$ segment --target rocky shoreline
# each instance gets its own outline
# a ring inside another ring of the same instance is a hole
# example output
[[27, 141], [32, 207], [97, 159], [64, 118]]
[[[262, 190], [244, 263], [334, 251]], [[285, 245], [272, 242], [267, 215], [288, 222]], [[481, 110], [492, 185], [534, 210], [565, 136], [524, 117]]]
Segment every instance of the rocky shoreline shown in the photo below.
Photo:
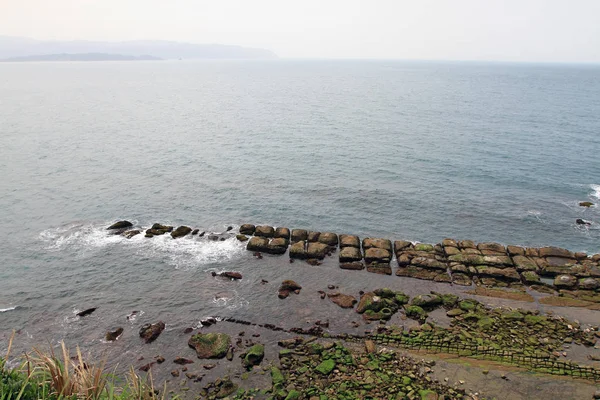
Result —
[[[422, 353], [457, 357], [470, 365], [487, 365], [513, 367], [538, 373], [533, 380], [548, 376], [561, 376], [589, 382], [600, 382], [600, 326], [587, 325], [552, 314], [543, 314], [536, 310], [508, 307], [490, 307], [474, 299], [440, 291], [409, 296], [398, 290], [383, 288], [360, 292], [359, 296], [342, 292], [333, 284], [318, 292], [320, 298], [358, 315], [367, 328], [362, 334], [337, 332], [331, 329], [328, 321], [314, 321], [310, 326], [280, 327], [276, 321], [246, 321], [238, 318], [216, 316], [203, 320], [198, 331], [185, 329], [189, 347], [194, 350], [198, 359], [208, 361], [201, 372], [189, 372], [194, 360], [178, 357], [172, 361], [179, 366], [171, 371], [172, 379], [180, 379], [185, 392], [190, 391], [191, 398], [350, 399], [388, 398], [409, 399], [484, 399], [485, 385], [474, 390], [466, 390], [460, 382], [436, 379], [435, 362], [420, 361], [415, 355]], [[236, 233], [231, 226], [221, 234], [210, 234], [204, 239], [217, 241], [235, 237], [259, 260], [266, 254], [275, 258], [288, 253], [289, 263], [304, 262], [316, 267], [336, 256], [341, 270], [365, 270], [372, 273], [425, 280], [461, 287], [475, 287], [473, 294], [520, 300], [535, 292], [540, 294], [539, 304], [586, 307], [600, 310], [600, 255], [588, 255], [554, 247], [532, 248], [446, 239], [436, 245], [381, 238], [363, 238], [353, 235], [245, 224]], [[188, 236], [205, 235], [196, 229], [155, 224], [144, 233], [147, 239], [168, 234], [175, 240]], [[283, 302], [294, 301], [286, 298], [305, 295], [301, 284], [288, 279], [282, 281], [276, 296]], [[142, 326], [140, 337], [147, 342], [155, 340], [166, 325], [160, 321]], [[108, 228], [110, 232], [130, 238], [143, 232], [124, 220]], [[243, 279], [239, 272], [224, 271], [211, 276], [236, 281]], [[253, 331], [252, 338], [246, 338], [245, 330], [233, 335], [236, 325]], [[158, 360], [139, 367], [151, 372]], [[488, 374], [488, 367], [474, 367], [483, 377]], [[567, 360], [572, 348], [581, 356]], [[276, 338], [276, 348], [265, 337]], [[176, 394], [182, 387], [170, 389]]]

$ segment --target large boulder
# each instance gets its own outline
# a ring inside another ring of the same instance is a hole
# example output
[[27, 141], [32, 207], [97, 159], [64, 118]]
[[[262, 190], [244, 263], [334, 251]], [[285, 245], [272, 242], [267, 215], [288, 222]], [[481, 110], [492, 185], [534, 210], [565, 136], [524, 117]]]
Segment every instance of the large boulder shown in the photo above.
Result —
[[290, 247], [289, 254], [290, 258], [302, 259], [306, 258], [306, 242], [304, 241], [300, 241], [293, 243]]
[[366, 238], [364, 239], [363, 240], [363, 249], [376, 248], [382, 249], [386, 250], [391, 254], [393, 250], [391, 241], [387, 239], [375, 238]]
[[339, 257], [339, 261], [343, 263], [350, 262], [361, 261], [362, 259], [362, 254], [359, 248], [353, 247], [344, 247], [340, 250]]
[[287, 251], [288, 243], [288, 239], [282, 238], [274, 238], [269, 242], [268, 249], [268, 253], [280, 255], [285, 253]]
[[256, 228], [255, 225], [249, 224], [244, 224], [240, 226], [239, 232], [240, 234], [245, 235], [253, 235], [255, 231]]
[[139, 331], [140, 337], [145, 340], [145, 343], [150, 343], [157, 339], [162, 332], [165, 328], [165, 323], [161, 321], [154, 324], [146, 324], [141, 327]]
[[554, 286], [558, 288], [565, 288], [567, 289], [576, 287], [578, 282], [577, 278], [571, 275], [560, 275], [555, 278], [554, 282]]
[[292, 242], [305, 241], [308, 239], [308, 234], [307, 230], [301, 229], [293, 229], [291, 233], [291, 240]]
[[538, 266], [536, 262], [532, 259], [528, 257], [521, 255], [515, 255], [517, 256], [513, 256], [513, 261], [517, 269], [517, 271], [521, 272], [526, 271], [536, 271], [538, 270]]
[[385, 249], [376, 247], [370, 247], [365, 249], [365, 261], [368, 263], [376, 262], [379, 263], [389, 263], [391, 259], [391, 252]]
[[589, 278], [583, 278], [585, 279], [580, 279], [579, 284], [579, 288], [585, 290], [595, 290], [599, 288], [600, 288], [600, 281], [599, 279]]
[[203, 359], [207, 359], [224, 358], [231, 344], [231, 340], [228, 334], [222, 333], [199, 333], [192, 336], [188, 341], [188, 345], [196, 351], [198, 358]]
[[318, 241], [329, 246], [336, 247], [338, 244], [338, 238], [337, 234], [329, 232], [324, 232], [319, 235], [319, 237]]
[[539, 256], [542, 257], [557, 257], [573, 259], [574, 257], [573, 253], [570, 251], [562, 248], [554, 247], [543, 247], [539, 249]]
[[269, 239], [265, 237], [253, 236], [247, 243], [247, 250], [252, 251], [267, 252], [269, 249]]
[[282, 238], [288, 240], [290, 239], [290, 231], [288, 228], [284, 227], [277, 227], [275, 231], [274, 236], [276, 238]]
[[325, 244], [317, 242], [309, 242], [308, 245], [306, 253], [306, 257], [308, 258], [317, 259], [324, 259], [326, 255], [328, 250], [328, 246]]
[[121, 221], [119, 221], [111, 225], [106, 229], [109, 230], [116, 230], [125, 229], [130, 227], [134, 225], [130, 222], [125, 220]]
[[507, 245], [507, 250], [510, 256], [524, 256], [525, 254], [525, 250], [524, 248], [519, 246], [509, 245], [508, 247]]
[[171, 235], [174, 239], [186, 236], [187, 235], [192, 232], [192, 228], [185, 226], [179, 226], [179, 227], [172, 231], [171, 234]]
[[360, 248], [360, 240], [358, 236], [345, 234], [340, 234], [339, 237], [340, 247], [342, 248], [347, 247], [351, 247]]
[[309, 231], [307, 237], [307, 241], [310, 242], [317, 242], [321, 233], [319, 232], [313, 231]]
[[255, 236], [257, 236], [271, 238], [273, 237], [275, 232], [274, 228], [270, 226], [263, 225], [261, 226], [257, 226], [255, 230]]

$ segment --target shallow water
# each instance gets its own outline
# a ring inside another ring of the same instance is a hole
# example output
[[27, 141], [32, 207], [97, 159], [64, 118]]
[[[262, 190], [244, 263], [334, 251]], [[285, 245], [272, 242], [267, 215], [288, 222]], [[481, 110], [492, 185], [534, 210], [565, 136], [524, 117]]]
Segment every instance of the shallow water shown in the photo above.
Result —
[[[339, 322], [337, 329], [348, 330], [350, 317], [328, 301], [321, 301], [316, 292], [331, 283], [352, 294], [387, 285], [414, 295], [437, 287], [430, 282], [339, 270], [334, 259], [317, 268], [298, 263], [288, 264], [286, 256], [256, 260], [232, 237], [219, 243], [197, 238], [135, 237], [130, 240], [108, 234], [104, 228], [117, 219], [127, 219], [144, 228], [155, 222], [187, 225], [222, 234], [228, 226], [248, 222], [436, 243], [446, 237], [536, 246], [557, 245], [576, 251], [600, 252], [599, 207], [580, 208], [579, 201], [600, 202], [600, 164], [596, 161], [600, 146], [600, 68], [593, 66], [394, 62], [259, 61], [253, 62], [41, 63], [0, 65], [0, 177], [0, 228], [4, 240], [0, 244], [0, 351], [14, 328], [19, 347], [63, 340], [92, 350], [112, 352], [125, 363], [142, 351], [136, 332], [143, 323], [164, 319], [168, 329], [154, 345], [186, 345], [179, 332], [211, 314], [290, 326], [320, 319]], [[275, 295], [281, 279], [295, 279], [305, 287], [301, 295], [280, 302]], [[240, 283], [211, 278], [210, 271], [237, 270], [245, 276]], [[117, 325], [127, 328], [118, 344], [103, 344], [104, 331]], [[99, 309], [83, 319], [74, 314], [91, 306]], [[588, 228], [576, 225], [575, 218], [590, 220]], [[584, 311], [572, 311], [586, 320], [595, 318]], [[133, 322], [125, 319], [133, 310], [141, 312]]]

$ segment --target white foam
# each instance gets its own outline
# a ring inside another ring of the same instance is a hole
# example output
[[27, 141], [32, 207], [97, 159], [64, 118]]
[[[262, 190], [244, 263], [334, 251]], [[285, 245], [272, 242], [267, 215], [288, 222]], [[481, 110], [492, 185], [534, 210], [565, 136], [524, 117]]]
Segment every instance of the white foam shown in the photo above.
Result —
[[590, 195], [590, 196], [599, 200], [600, 200], [600, 185], [595, 184], [591, 184], [590, 187], [593, 191]]
[[107, 224], [74, 223], [62, 227], [46, 230], [40, 233], [39, 238], [47, 244], [47, 249], [53, 251], [59, 251], [67, 249], [73, 249], [84, 253], [88, 250], [92, 251], [109, 246], [118, 246], [129, 247], [132, 253], [148, 258], [155, 258], [164, 260], [178, 268], [191, 268], [207, 264], [225, 262], [241, 257], [244, 253], [245, 246], [231, 234], [227, 234], [228, 238], [223, 241], [212, 241], [207, 239], [208, 233], [204, 238], [190, 235], [175, 240], [168, 234], [147, 238], [142, 233], [128, 239], [120, 235], [115, 235], [105, 229]]
[[6, 312], [14, 310], [18, 308], [18, 306], [13, 306], [15, 307], [1, 308], [0, 307], [0, 312]]

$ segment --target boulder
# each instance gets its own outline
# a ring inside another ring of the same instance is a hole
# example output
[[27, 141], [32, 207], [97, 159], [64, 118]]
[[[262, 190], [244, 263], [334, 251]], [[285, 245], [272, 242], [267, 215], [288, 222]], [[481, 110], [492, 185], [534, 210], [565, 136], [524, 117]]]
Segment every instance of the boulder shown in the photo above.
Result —
[[447, 238], [442, 240], [442, 246], [445, 247], [459, 247], [458, 243], [456, 240], [449, 238]]
[[196, 351], [198, 359], [207, 359], [224, 358], [231, 344], [230, 336], [224, 333], [207, 333], [205, 334], [199, 333], [192, 336], [188, 341], [188, 345]]
[[527, 271], [536, 271], [538, 270], [538, 266], [534, 260], [528, 257], [520, 255], [517, 255], [512, 258], [518, 272]]
[[307, 241], [310, 242], [317, 242], [319, 238], [321, 232], [309, 231], [307, 235]]
[[396, 254], [399, 252], [409, 250], [413, 248], [413, 246], [412, 242], [404, 240], [396, 240], [398, 241], [394, 241], [393, 247]]
[[370, 262], [372, 263], [368, 263], [366, 268], [368, 272], [373, 273], [381, 274], [390, 275], [392, 274], [392, 270], [389, 264], [390, 263], [386, 263]]
[[257, 236], [271, 238], [273, 237], [275, 232], [274, 228], [270, 226], [263, 225], [261, 226], [256, 226], [254, 235]]
[[339, 261], [343, 263], [348, 262], [362, 261], [362, 255], [360, 249], [355, 247], [344, 247], [340, 250], [339, 257]]
[[458, 242], [458, 247], [462, 249], [466, 249], [471, 248], [475, 249], [476, 248], [476, 244], [473, 241], [469, 240], [463, 240]]
[[328, 247], [327, 245], [322, 243], [316, 242], [309, 242], [308, 245], [306, 253], [306, 257], [309, 258], [317, 259], [321, 260], [324, 259], [327, 253]]
[[305, 241], [300, 241], [293, 243], [290, 247], [289, 254], [290, 258], [302, 259], [306, 258], [306, 254]]
[[535, 272], [530, 270], [526, 270], [521, 272], [522, 281], [527, 285], [538, 284], [540, 283], [540, 279], [539, 275]]
[[172, 231], [171, 234], [172, 238], [176, 239], [177, 238], [183, 237], [187, 235], [192, 232], [192, 229], [190, 227], [184, 226], [179, 226], [179, 227]]
[[576, 287], [578, 282], [577, 278], [571, 275], [560, 275], [555, 278], [554, 282], [554, 286], [558, 288], [572, 288]]
[[324, 232], [319, 235], [318, 242], [328, 245], [328, 246], [337, 247], [338, 243], [338, 235], [334, 233], [328, 232]]
[[77, 313], [76, 315], [80, 317], [84, 317], [89, 315], [96, 311], [97, 307], [93, 307], [93, 308], [86, 309], [82, 311]]
[[333, 302], [342, 308], [353, 308], [354, 304], [358, 302], [357, 301], [355, 297], [337, 292], [333, 293], [328, 293], [327, 295], [331, 300]]
[[418, 252], [433, 252], [434, 250], [434, 246], [431, 244], [422, 243], [418, 243], [414, 245], [414, 250]]
[[192, 229], [191, 235], [197, 235], [199, 233], [199, 229], [197, 228], [193, 230]]
[[288, 228], [284, 227], [277, 227], [275, 231], [274, 236], [276, 238], [282, 238], [288, 240], [290, 239], [290, 231]]
[[373, 262], [382, 263], [389, 263], [391, 259], [391, 252], [385, 249], [376, 247], [368, 247], [365, 251], [365, 262], [368, 264]]
[[508, 254], [511, 256], [524, 256], [525, 254], [525, 250], [524, 248], [519, 246], [509, 245], [507, 248]]
[[156, 223], [152, 225], [151, 229], [153, 230], [164, 231], [164, 233], [170, 232], [173, 230], [173, 226], [164, 225], [157, 223]]
[[105, 340], [108, 341], [114, 341], [118, 339], [122, 334], [124, 330], [122, 327], [119, 327], [114, 330], [106, 332], [105, 336]]
[[452, 273], [451, 277], [452, 283], [463, 286], [471, 286], [472, 284], [472, 277], [467, 274], [463, 273]]
[[449, 246], [445, 246], [444, 249], [445, 254], [448, 256], [457, 255], [457, 254], [461, 254], [461, 249], [460, 251], [457, 247]]
[[242, 234], [238, 234], [237, 236], [236, 234], [236, 239], [241, 242], [245, 242], [249, 240], [249, 239], [246, 235]]
[[391, 254], [393, 250], [391, 241], [387, 239], [375, 238], [366, 238], [364, 239], [363, 240], [363, 249], [376, 248], [382, 249], [386, 250]]
[[225, 271], [218, 274], [216, 275], [230, 279], [237, 280], [242, 279], [242, 274], [238, 272], [229, 271]]
[[165, 328], [165, 323], [161, 321], [154, 324], [146, 324], [141, 327], [139, 331], [140, 337], [145, 340], [145, 343], [150, 343], [157, 339], [162, 332]]
[[239, 232], [240, 234], [245, 235], [253, 235], [255, 231], [256, 228], [255, 225], [249, 224], [244, 224], [240, 226]]
[[262, 361], [264, 357], [264, 345], [260, 344], [255, 344], [247, 350], [242, 359], [242, 363], [245, 368], [251, 368], [254, 366], [259, 365]]
[[481, 275], [504, 279], [513, 280], [520, 280], [520, 276], [516, 270], [512, 268], [500, 268], [488, 266], [476, 266], [477, 274]]
[[282, 299], [284, 299], [288, 297], [291, 292], [298, 294], [302, 288], [302, 287], [292, 280], [284, 280], [281, 285], [278, 292], [278, 297]]
[[248, 241], [247, 246], [247, 250], [252, 251], [267, 252], [269, 249], [269, 239], [265, 237], [254, 236]]
[[595, 290], [599, 288], [600, 288], [600, 280], [592, 278], [585, 278], [579, 280], [579, 288], [585, 290]]
[[591, 226], [591, 222], [580, 218], [579, 218], [577, 219], [576, 220], [576, 224], [581, 225]]
[[106, 229], [108, 230], [110, 230], [125, 229], [130, 227], [134, 225], [130, 222], [125, 220], [121, 221], [119, 221], [111, 225]]
[[428, 309], [430, 310], [436, 308], [441, 305], [442, 305], [443, 301], [442, 297], [438, 295], [432, 294], [427, 294], [423, 295], [419, 295], [413, 298], [411, 302], [411, 305], [420, 307], [424, 309]]
[[562, 248], [554, 247], [543, 247], [539, 249], [539, 256], [542, 257], [555, 257], [568, 258], [573, 259], [574, 257], [573, 253], [570, 251]]
[[349, 247], [361, 248], [360, 247], [360, 241], [359, 237], [354, 235], [342, 234], [343, 235], [339, 235], [340, 248]]
[[583, 201], [579, 203], [579, 206], [585, 207], [589, 207], [587, 208], [594, 206], [594, 203], [587, 201]]
[[139, 230], [129, 230], [122, 233], [122, 236], [127, 237], [125, 238], [130, 239], [135, 236], [141, 233], [141, 231]]
[[415, 257], [411, 259], [411, 265], [424, 268], [432, 269], [447, 270], [447, 264], [440, 262], [433, 258], [419, 257]]
[[484, 251], [491, 251], [495, 253], [502, 254], [506, 254], [506, 248], [502, 245], [498, 243], [479, 243], [476, 248], [483, 252]]
[[291, 233], [291, 240], [292, 242], [305, 241], [308, 239], [308, 233], [306, 230], [302, 229], [293, 229]]
[[359, 261], [354, 261], [356, 262], [346, 262], [340, 263], [340, 267], [341, 269], [352, 270], [361, 270], [365, 268], [365, 267], [363, 263]]
[[275, 254], [279, 255], [283, 254], [287, 251], [288, 243], [288, 239], [282, 238], [275, 238], [270, 240], [268, 247], [268, 251], [267, 252], [271, 254]]

